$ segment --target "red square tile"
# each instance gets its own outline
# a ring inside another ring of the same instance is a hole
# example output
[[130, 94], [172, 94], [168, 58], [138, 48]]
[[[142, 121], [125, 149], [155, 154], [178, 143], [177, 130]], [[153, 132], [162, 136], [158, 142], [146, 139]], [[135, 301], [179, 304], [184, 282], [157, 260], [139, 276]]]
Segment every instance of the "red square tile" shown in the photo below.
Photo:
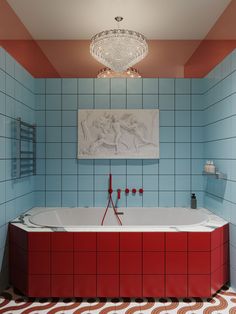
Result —
[[74, 296], [73, 281], [73, 275], [53, 275], [51, 278], [51, 296], [54, 297], [72, 297]]
[[165, 267], [164, 265], [164, 261], [165, 255], [164, 257], [164, 252], [143, 252], [143, 274], [164, 274]]
[[96, 265], [97, 267], [96, 258], [96, 252], [75, 252], [74, 255], [74, 273], [77, 274], [96, 274]]
[[188, 273], [191, 274], [210, 274], [211, 272], [211, 253], [209, 252], [189, 252], [188, 255]]
[[97, 296], [96, 285], [96, 275], [75, 275], [74, 278], [74, 296], [77, 297], [95, 297]]
[[74, 247], [73, 241], [74, 243], [73, 237], [73, 233], [71, 232], [53, 232], [51, 235], [51, 247], [52, 251], [73, 251], [73, 245]]
[[10, 264], [15, 268], [16, 268], [22, 272], [27, 273], [28, 271], [29, 266], [29, 262], [27, 254], [27, 253], [28, 252], [23, 249], [14, 244], [15, 245], [11, 245], [11, 253], [10, 255], [11, 259]]
[[50, 238], [51, 233], [49, 232], [28, 232], [28, 250], [31, 251], [50, 251], [51, 248], [50, 247], [51, 243]]
[[119, 233], [111, 232], [100, 232], [102, 233], [97, 233], [97, 250], [100, 251], [119, 251]]
[[215, 229], [212, 233], [211, 231], [211, 248], [212, 250], [218, 247], [222, 244], [223, 240], [223, 228], [221, 228], [223, 227]]
[[51, 257], [51, 264], [52, 274], [73, 274], [73, 252], [52, 252]]
[[222, 267], [223, 259], [223, 253], [222, 246], [220, 246], [211, 251], [211, 272], [213, 272], [219, 268], [221, 265]]
[[165, 276], [163, 275], [143, 275], [143, 297], [164, 297], [165, 295]]
[[191, 251], [210, 251], [211, 249], [211, 232], [189, 232], [188, 235], [188, 250]]
[[123, 297], [142, 297], [142, 276], [140, 275], [121, 275], [120, 278], [120, 296]]
[[15, 243], [18, 246], [26, 250], [28, 246], [28, 233], [24, 230], [14, 225], [10, 225], [10, 241]]
[[28, 270], [29, 274], [50, 274], [50, 252], [44, 252], [40, 251], [42, 252], [29, 252], [28, 255], [29, 261], [29, 265]]
[[98, 252], [97, 255], [97, 270], [98, 274], [118, 274], [119, 272], [119, 252]]
[[49, 297], [51, 296], [51, 292], [50, 285], [51, 287], [50, 280], [50, 276], [48, 275], [30, 275], [28, 279], [28, 292], [27, 296], [34, 297]]
[[229, 262], [229, 243], [227, 242], [223, 244], [222, 249], [222, 265], [223, 265]]
[[125, 233], [120, 233], [120, 251], [141, 251], [142, 249], [142, 233], [138, 232], [133, 233], [129, 232], [123, 232]]
[[175, 298], [182, 297], [186, 297], [187, 295], [187, 275], [166, 275], [166, 294], [165, 292], [166, 297], [177, 297]]
[[120, 273], [123, 274], [141, 274], [142, 272], [142, 253], [140, 252], [120, 252]]
[[165, 249], [165, 233], [163, 232], [144, 232], [143, 235], [143, 251], [164, 251]]
[[187, 252], [166, 252], [166, 274], [187, 274]]
[[82, 251], [96, 251], [96, 242], [97, 236], [95, 232], [75, 232], [74, 235], [74, 246], [75, 250]]
[[222, 271], [223, 267], [221, 267], [219, 268], [211, 274], [211, 294], [213, 294], [222, 287], [223, 283], [223, 278], [222, 274], [223, 275]]
[[166, 235], [166, 251], [187, 251], [187, 232], [167, 232]]
[[189, 275], [188, 278], [188, 296], [191, 297], [201, 297], [206, 298], [211, 296], [211, 276], [209, 275]]
[[97, 296], [100, 297], [119, 297], [119, 275], [98, 275], [97, 278]]
[[14, 269], [10, 269], [10, 281], [13, 286], [24, 294], [27, 295], [28, 293], [28, 278], [27, 273], [23, 272], [18, 269], [12, 268]]
[[225, 243], [229, 241], [229, 224], [227, 224], [223, 226], [223, 229], [222, 234], [223, 232], [222, 237], [223, 237], [222, 242]]

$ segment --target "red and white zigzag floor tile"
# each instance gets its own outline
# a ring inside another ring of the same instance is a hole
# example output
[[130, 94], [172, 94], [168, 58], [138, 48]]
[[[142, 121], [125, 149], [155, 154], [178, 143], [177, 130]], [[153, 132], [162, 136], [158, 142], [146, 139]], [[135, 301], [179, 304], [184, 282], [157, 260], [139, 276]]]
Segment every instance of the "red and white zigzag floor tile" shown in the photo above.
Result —
[[160, 314], [212, 314], [236, 314], [236, 293], [231, 288], [225, 287], [211, 299], [191, 298], [182, 299], [172, 298], [160, 298], [156, 299], [152, 298], [138, 298], [134, 299], [124, 298], [116, 298], [112, 299], [100, 298], [90, 298], [86, 299], [78, 298], [70, 298], [61, 299], [51, 298], [45, 299], [31, 298], [27, 298], [14, 292], [12, 288], [5, 290], [0, 297], [0, 314], [4, 313], [7, 314]]

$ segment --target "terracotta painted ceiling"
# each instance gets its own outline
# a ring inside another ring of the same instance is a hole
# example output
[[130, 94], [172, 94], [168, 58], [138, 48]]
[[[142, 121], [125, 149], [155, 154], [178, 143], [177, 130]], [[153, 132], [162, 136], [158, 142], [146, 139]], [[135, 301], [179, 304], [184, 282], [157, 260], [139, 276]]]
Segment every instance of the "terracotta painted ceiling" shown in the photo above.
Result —
[[125, 18], [120, 27], [138, 31], [146, 36], [149, 47], [148, 57], [135, 65], [143, 77], [202, 77], [206, 74], [229, 53], [236, 48], [236, 0], [120, 0], [42, 0], [38, 1], [26, 0], [0, 0], [0, 44], [15, 58], [36, 77], [96, 77], [97, 73], [103, 66], [90, 56], [89, 50], [90, 38], [95, 34], [103, 30], [117, 27], [113, 17], [120, 15]]

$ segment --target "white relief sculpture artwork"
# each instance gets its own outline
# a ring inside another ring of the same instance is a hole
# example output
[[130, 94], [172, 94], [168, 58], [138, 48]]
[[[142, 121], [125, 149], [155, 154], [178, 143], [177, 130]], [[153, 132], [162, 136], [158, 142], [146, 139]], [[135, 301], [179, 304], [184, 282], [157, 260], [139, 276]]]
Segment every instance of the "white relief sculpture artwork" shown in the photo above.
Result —
[[147, 158], [159, 158], [159, 110], [139, 110], [141, 109], [133, 110], [78, 110], [78, 159], [117, 159], [138, 158], [142, 159]]

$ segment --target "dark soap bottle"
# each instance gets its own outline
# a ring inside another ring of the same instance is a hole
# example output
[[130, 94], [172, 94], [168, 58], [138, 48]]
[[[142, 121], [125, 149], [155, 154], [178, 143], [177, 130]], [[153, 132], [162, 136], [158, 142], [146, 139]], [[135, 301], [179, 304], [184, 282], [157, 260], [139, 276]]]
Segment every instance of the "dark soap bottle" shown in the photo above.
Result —
[[193, 193], [191, 197], [191, 207], [192, 209], [196, 209], [197, 207], [197, 202], [196, 195]]

